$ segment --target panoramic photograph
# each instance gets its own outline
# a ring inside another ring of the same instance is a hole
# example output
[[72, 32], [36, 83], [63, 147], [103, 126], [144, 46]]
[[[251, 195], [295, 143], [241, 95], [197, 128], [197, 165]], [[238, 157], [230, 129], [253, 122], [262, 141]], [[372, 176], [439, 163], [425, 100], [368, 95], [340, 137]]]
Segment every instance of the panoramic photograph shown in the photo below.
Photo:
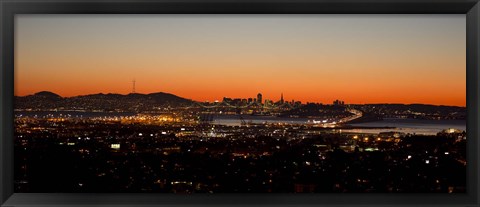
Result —
[[46, 15], [22, 14], [15, 17], [14, 154], [15, 193], [156, 193], [173, 194], [266, 193], [466, 193], [466, 176], [466, 15], [160, 15]]

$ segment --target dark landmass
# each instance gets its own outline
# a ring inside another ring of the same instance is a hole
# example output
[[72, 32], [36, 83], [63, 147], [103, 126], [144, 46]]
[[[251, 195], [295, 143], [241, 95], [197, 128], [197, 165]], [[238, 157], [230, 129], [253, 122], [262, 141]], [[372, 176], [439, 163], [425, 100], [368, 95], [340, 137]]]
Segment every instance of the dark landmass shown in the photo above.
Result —
[[330, 104], [312, 103], [302, 104], [298, 102], [294, 104], [282, 104], [278, 102], [270, 109], [261, 103], [242, 103], [250, 106], [242, 108], [240, 102], [200, 103], [187, 98], [180, 97], [173, 94], [160, 92], [147, 94], [131, 93], [126, 95], [118, 94], [103, 94], [103, 93], [69, 97], [62, 97], [52, 92], [43, 91], [32, 95], [15, 97], [15, 110], [21, 110], [44, 111], [61, 111], [74, 110], [90, 112], [90, 111], [113, 112], [132, 112], [143, 113], [169, 111], [183, 107], [192, 107], [192, 110], [199, 110], [210, 113], [225, 113], [263, 115], [269, 115], [281, 117], [291, 117], [321, 119], [339, 119], [354, 115], [350, 111], [354, 109], [362, 112], [363, 116], [348, 123], [356, 123], [383, 120], [385, 118], [405, 118], [435, 120], [464, 120], [466, 117], [466, 108], [455, 106], [443, 106], [420, 104], [362, 104]]
[[[290, 128], [282, 133], [284, 126], [257, 126], [251, 127], [215, 126], [215, 133], [226, 135], [218, 137], [208, 137], [213, 126], [187, 126], [126, 124], [111, 122], [98, 122], [94, 120], [53, 122], [46, 119], [24, 119], [16, 120], [15, 143], [15, 193], [176, 193], [180, 194], [201, 193], [466, 193], [466, 133], [440, 133], [436, 136], [404, 135], [397, 137], [392, 133], [373, 135], [345, 133], [317, 133], [317, 128], [305, 127], [296, 129]], [[119, 148], [112, 148], [115, 143]]]
[[159, 107], [178, 107], [191, 105], [194, 101], [171, 94], [162, 92], [146, 94], [132, 93], [125, 95], [108, 93], [110, 94], [103, 94], [103, 93], [70, 97], [62, 97], [54, 93], [44, 91], [31, 95], [19, 97], [15, 97], [15, 109], [22, 109], [45, 110], [79, 110], [92, 111], [96, 110], [105, 111], [128, 111], [139, 112], [153, 110]]
[[425, 119], [466, 119], [466, 107], [452, 106], [437, 105], [417, 104], [366, 104], [362, 105], [352, 105], [352, 107], [362, 111], [366, 115], [366, 119], [374, 120], [375, 117], [384, 118], [402, 118]]
[[359, 118], [352, 120], [346, 123], [349, 124], [363, 123], [379, 121], [383, 120], [382, 116], [373, 114], [371, 113], [363, 113], [363, 116]]
[[312, 118], [319, 117], [326, 118], [343, 117], [350, 116], [353, 114], [345, 110], [345, 106], [337, 105], [328, 105], [312, 103], [307, 104], [302, 105], [298, 108], [292, 109], [284, 112], [280, 114], [280, 117], [299, 117]]

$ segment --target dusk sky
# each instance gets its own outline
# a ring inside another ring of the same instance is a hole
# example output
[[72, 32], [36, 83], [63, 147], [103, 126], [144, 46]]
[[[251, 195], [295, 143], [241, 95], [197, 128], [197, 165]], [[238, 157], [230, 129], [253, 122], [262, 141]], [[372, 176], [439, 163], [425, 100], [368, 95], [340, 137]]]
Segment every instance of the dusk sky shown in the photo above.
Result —
[[255, 97], [260, 91], [265, 99], [279, 100], [282, 92], [286, 100], [329, 103], [338, 98], [346, 103], [417, 103], [466, 106], [466, 15], [16, 15], [15, 55], [15, 94], [19, 96], [28, 95], [41, 91], [51, 91], [62, 96], [72, 96], [99, 93], [114, 93], [127, 94], [132, 92], [132, 80], [136, 79], [136, 93], [164, 92], [199, 101], [222, 100], [223, 97], [244, 98]]

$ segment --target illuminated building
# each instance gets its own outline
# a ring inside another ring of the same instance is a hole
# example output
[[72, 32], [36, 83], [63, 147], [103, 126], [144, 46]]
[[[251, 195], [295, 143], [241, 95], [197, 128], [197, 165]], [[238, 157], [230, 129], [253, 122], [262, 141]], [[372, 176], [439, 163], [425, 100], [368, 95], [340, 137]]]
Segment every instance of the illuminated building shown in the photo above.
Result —
[[258, 103], [262, 103], [262, 94], [260, 93], [257, 94], [257, 99]]

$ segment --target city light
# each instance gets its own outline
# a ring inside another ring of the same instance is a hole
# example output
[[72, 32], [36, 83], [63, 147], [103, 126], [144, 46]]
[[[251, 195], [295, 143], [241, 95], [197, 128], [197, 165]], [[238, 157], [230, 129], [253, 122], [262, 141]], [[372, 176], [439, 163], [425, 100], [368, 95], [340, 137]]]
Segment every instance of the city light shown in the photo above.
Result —
[[120, 149], [120, 144], [111, 144], [111, 148], [114, 149]]
[[[292, 102], [265, 100], [260, 103], [257, 97], [252, 99], [238, 98], [210, 103], [196, 103], [178, 106], [155, 106], [140, 112], [122, 112], [122, 108], [114, 109], [121, 112], [88, 111], [84, 110], [76, 114], [64, 113], [60, 114], [48, 113], [27, 115], [24, 110], [15, 116], [16, 138], [23, 152], [51, 141], [63, 153], [70, 153], [48, 159], [55, 160], [64, 157], [75, 157], [79, 162], [69, 164], [71, 169], [88, 169], [89, 175], [106, 183], [125, 183], [117, 189], [127, 190], [135, 186], [136, 190], [148, 192], [227, 192], [225, 180], [242, 180], [240, 192], [274, 192], [276, 186], [282, 186], [286, 192], [315, 192], [313, 185], [321, 186], [323, 182], [317, 182], [317, 178], [325, 177], [338, 183], [337, 189], [347, 192], [363, 192], [373, 187], [374, 174], [380, 173], [386, 176], [400, 176], [401, 182], [394, 181], [392, 185], [399, 190], [404, 183], [417, 186], [408, 173], [403, 173], [407, 168], [411, 171], [426, 172], [428, 166], [459, 164], [466, 167], [466, 160], [457, 143], [465, 142], [466, 132], [459, 130], [446, 129], [430, 135], [418, 135], [402, 132], [403, 128], [354, 126], [351, 122], [364, 116], [364, 110], [373, 113], [380, 105], [346, 105], [340, 101], [330, 105], [313, 103], [305, 104]], [[446, 163], [438, 157], [438, 136], [450, 143], [443, 153], [455, 161]], [[72, 172], [72, 183], [82, 183], [85, 190], [94, 185], [87, 179], [81, 179], [83, 174]], [[327, 177], [332, 174], [358, 181], [359, 187], [345, 185], [334, 177]], [[425, 162], [425, 166], [418, 166], [412, 157], [417, 157]], [[353, 168], [366, 176], [360, 177], [351, 173]], [[392, 109], [389, 118], [400, 110]], [[261, 185], [252, 188], [254, 179]], [[417, 143], [417, 138], [430, 144]], [[448, 178], [434, 177], [445, 182]], [[101, 113], [93, 117], [87, 113]], [[379, 167], [368, 163], [382, 163]], [[393, 192], [392, 188], [381, 192]], [[145, 107], [149, 105], [143, 104], [136, 107]], [[98, 162], [88, 161], [98, 158]]]

